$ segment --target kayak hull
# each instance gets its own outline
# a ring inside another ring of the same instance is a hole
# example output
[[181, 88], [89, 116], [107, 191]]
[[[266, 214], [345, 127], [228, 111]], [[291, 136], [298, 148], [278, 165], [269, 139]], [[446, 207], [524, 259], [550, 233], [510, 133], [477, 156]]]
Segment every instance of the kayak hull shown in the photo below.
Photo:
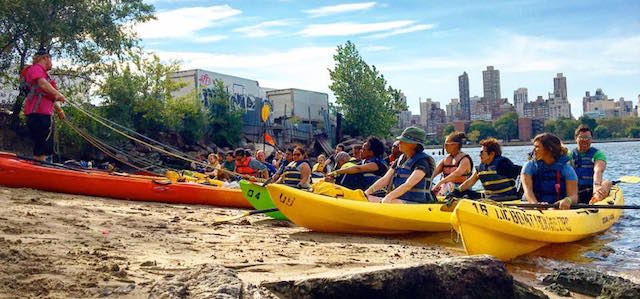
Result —
[[[271, 209], [276, 207], [271, 198], [266, 188], [261, 185], [252, 183], [242, 179], [239, 183], [240, 187], [245, 198], [256, 210], [262, 210]], [[272, 218], [279, 220], [289, 220], [279, 211], [274, 212], [266, 213], [266, 215]]]
[[[461, 200], [451, 215], [451, 222], [454, 228], [460, 235], [467, 254], [490, 254], [504, 261], [532, 252], [551, 243], [562, 243], [573, 242], [588, 237], [606, 230], [619, 219], [623, 211], [614, 209], [539, 210], [501, 207], [495, 204], [466, 200]], [[597, 205], [624, 205], [624, 198], [622, 192], [618, 187], [614, 185], [609, 196]]]
[[141, 201], [150, 201], [177, 204], [197, 204], [244, 208], [252, 207], [244, 198], [241, 191], [237, 189], [222, 188], [193, 183], [172, 183], [168, 180], [160, 177], [156, 179], [137, 176], [116, 175], [97, 171], [69, 170], [57, 167], [44, 166], [32, 161], [24, 160], [10, 154], [4, 153], [0, 157], [0, 185], [17, 188], [30, 188], [54, 192]]
[[427, 204], [389, 204], [375, 203], [358, 200], [348, 200], [315, 194], [283, 185], [274, 184], [266, 186], [276, 207], [288, 218], [297, 225], [319, 232], [365, 234], [397, 234], [413, 232], [427, 232], [450, 231], [449, 219], [451, 212], [439, 211], [443, 203]]

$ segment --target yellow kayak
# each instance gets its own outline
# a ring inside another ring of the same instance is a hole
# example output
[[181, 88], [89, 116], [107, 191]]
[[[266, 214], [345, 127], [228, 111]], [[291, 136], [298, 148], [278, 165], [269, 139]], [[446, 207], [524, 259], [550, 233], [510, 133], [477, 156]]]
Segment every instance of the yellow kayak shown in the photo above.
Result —
[[[545, 210], [513, 208], [503, 207], [493, 204], [467, 200], [461, 200], [451, 215], [451, 223], [453, 227], [461, 236], [467, 254], [490, 254], [504, 261], [510, 260], [516, 257], [536, 250], [551, 243], [564, 243], [576, 241], [606, 230], [621, 217], [622, 210], [616, 209], [599, 209]], [[608, 197], [596, 204], [601, 205], [624, 205], [624, 200], [622, 191], [614, 185]]]
[[374, 203], [358, 200], [343, 200], [351, 198], [346, 196], [337, 198], [308, 192], [279, 184], [269, 184], [267, 188], [275, 205], [286, 217], [297, 225], [321, 232], [341, 233], [378, 234], [395, 234], [413, 232], [426, 232], [449, 231], [451, 227], [449, 220], [451, 212], [439, 211], [443, 203], [425, 204], [394, 204]]

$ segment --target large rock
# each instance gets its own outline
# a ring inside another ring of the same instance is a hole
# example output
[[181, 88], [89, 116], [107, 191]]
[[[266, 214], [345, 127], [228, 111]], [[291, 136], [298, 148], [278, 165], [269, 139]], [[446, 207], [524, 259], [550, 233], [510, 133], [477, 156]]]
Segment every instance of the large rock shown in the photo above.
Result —
[[150, 291], [149, 298], [161, 298], [165, 299], [182, 298], [218, 298], [222, 299], [241, 298], [243, 291], [243, 284], [234, 271], [228, 269], [218, 265], [204, 264], [194, 269], [186, 271], [176, 276], [170, 277], [156, 283]]
[[529, 289], [521, 284], [514, 288], [514, 281], [512, 277], [506, 270], [503, 263], [488, 256], [472, 256], [446, 259], [436, 262], [413, 266], [397, 267], [369, 272], [365, 272], [330, 278], [313, 278], [305, 280], [264, 283], [263, 286], [280, 296], [286, 298], [446, 298], [542, 298], [547, 297]]
[[563, 268], [559, 269], [554, 269], [552, 273], [544, 278], [543, 282], [546, 284], [557, 284], [562, 286], [569, 290], [574, 292], [591, 296], [596, 296], [600, 298], [640, 298], [640, 285], [634, 283], [624, 278], [608, 275], [594, 270], [582, 268]]

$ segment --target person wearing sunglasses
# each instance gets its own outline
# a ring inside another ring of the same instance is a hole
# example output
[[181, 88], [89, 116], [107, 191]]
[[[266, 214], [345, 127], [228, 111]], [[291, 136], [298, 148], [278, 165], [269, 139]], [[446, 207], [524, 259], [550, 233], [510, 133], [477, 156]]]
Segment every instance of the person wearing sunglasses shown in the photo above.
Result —
[[[407, 128], [402, 132], [401, 136], [397, 137], [402, 155], [389, 169], [385, 175], [377, 181], [364, 192], [370, 202], [377, 202], [397, 204], [408, 204], [431, 203], [436, 201], [436, 197], [431, 188], [431, 175], [435, 167], [435, 163], [432, 157], [424, 152], [424, 145], [426, 141], [426, 132], [420, 128], [411, 126]], [[390, 185], [392, 187], [383, 199], [372, 195], [377, 191]]]
[[587, 126], [583, 125], [579, 125], [575, 131], [574, 136], [578, 147], [570, 153], [571, 164], [575, 170], [578, 177], [578, 194], [580, 203], [593, 203], [604, 199], [609, 193], [612, 186], [611, 181], [603, 180], [603, 174], [606, 168], [606, 156], [602, 151], [591, 146], [592, 140], [592, 130]]
[[245, 179], [250, 179], [255, 177], [262, 178], [268, 178], [268, 171], [266, 166], [254, 158], [249, 155], [245, 149], [240, 148], [235, 150], [235, 164], [236, 170], [234, 171], [241, 175]]
[[329, 180], [330, 182], [334, 176], [338, 184], [351, 189], [358, 189], [365, 190], [380, 178], [385, 175], [388, 169], [388, 165], [383, 161], [384, 145], [381, 140], [374, 136], [370, 136], [363, 145], [360, 153], [362, 160], [356, 165], [345, 168], [338, 169], [328, 174]]
[[386, 161], [387, 165], [392, 165], [393, 162], [399, 158], [402, 153], [400, 152], [399, 145], [399, 141], [396, 140], [392, 145], [391, 154], [385, 158], [385, 163]]
[[521, 174], [522, 184], [525, 199], [529, 203], [539, 203], [558, 204], [560, 209], [569, 209], [572, 204], [578, 202], [578, 178], [574, 170], [569, 163], [568, 151], [559, 138], [551, 133], [543, 133], [538, 135], [534, 139], [534, 160], [530, 160], [523, 169]]
[[272, 181], [275, 181], [274, 182], [279, 180], [287, 165], [293, 161], [293, 148], [287, 148], [284, 153], [284, 157], [280, 160], [278, 169], [276, 173], [272, 176]]
[[[461, 150], [463, 142], [466, 136], [463, 132], [454, 131], [448, 135], [445, 141], [445, 149], [448, 154], [445, 158], [439, 162], [433, 174], [432, 179], [442, 173], [443, 178], [434, 185], [433, 191], [442, 195], [446, 189], [452, 189], [457, 187], [471, 176], [471, 172], [473, 168], [473, 162], [470, 156]], [[441, 188], [446, 184], [453, 184], [453, 188]]]
[[300, 147], [296, 147], [293, 151], [293, 161], [288, 164], [285, 168], [279, 183], [282, 183], [286, 185], [302, 189], [306, 189], [311, 187], [311, 166], [309, 162], [306, 158], [304, 149]]
[[480, 153], [480, 164], [471, 176], [451, 193], [448, 197], [467, 197], [473, 199], [480, 199], [483, 194], [469, 189], [480, 179], [484, 189], [484, 196], [489, 199], [494, 200], [511, 200], [521, 198], [522, 194], [517, 191], [516, 186], [516, 179], [519, 175], [522, 167], [514, 164], [510, 159], [502, 156], [501, 146], [495, 138], [487, 138], [480, 141], [482, 147]]

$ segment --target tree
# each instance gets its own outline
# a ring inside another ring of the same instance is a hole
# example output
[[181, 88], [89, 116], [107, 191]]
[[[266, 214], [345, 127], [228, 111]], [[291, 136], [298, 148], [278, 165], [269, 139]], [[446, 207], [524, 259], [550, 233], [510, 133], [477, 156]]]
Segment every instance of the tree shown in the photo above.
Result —
[[628, 137], [633, 138], [639, 138], [640, 136], [640, 127], [634, 126], [636, 127], [633, 127], [627, 128], [626, 132]]
[[330, 77], [332, 82], [329, 87], [334, 93], [336, 97], [336, 102], [344, 116], [344, 129], [347, 134], [365, 136], [371, 135], [382, 136], [389, 136], [391, 128], [397, 124], [396, 116], [402, 109], [406, 108], [404, 104], [400, 99], [400, 92], [387, 85], [386, 81], [374, 66], [370, 66], [364, 61], [351, 41], [347, 41], [345, 44], [337, 46], [337, 53], [333, 56], [335, 63], [334, 69], [329, 69]]
[[491, 122], [486, 121], [478, 120], [472, 122], [469, 127], [469, 131], [473, 132], [474, 131], [478, 131], [478, 140], [480, 140], [484, 139], [488, 137], [494, 137], [498, 136], [498, 135], [495, 130], [491, 123]]
[[472, 130], [467, 136], [467, 139], [471, 142], [475, 143], [479, 140], [479, 136], [481, 135], [480, 131], [476, 130]]
[[219, 80], [214, 81], [212, 92], [213, 96], [208, 108], [208, 117], [209, 121], [208, 128], [208, 135], [213, 139], [212, 141], [218, 145], [223, 146], [232, 146], [237, 144], [240, 140], [242, 136], [242, 117], [243, 113], [240, 109], [230, 108], [229, 102], [230, 95], [225, 88], [223, 82]]
[[498, 135], [506, 141], [508, 141], [511, 139], [517, 138], [518, 134], [518, 114], [514, 112], [510, 112], [505, 114], [496, 120], [494, 127]]
[[[0, 0], [0, 53], [0, 77], [9, 78], [16, 84], [18, 71], [25, 67], [27, 59], [41, 47], [49, 49], [59, 58], [70, 62], [74, 67], [58, 65], [56, 73], [83, 78], [88, 81], [98, 73], [104, 62], [122, 54], [136, 45], [137, 39], [130, 27], [153, 18], [153, 6], [146, 4], [141, 0], [105, 1], [73, 0], [44, 1], [34, 0], [14, 1], [10, 0]], [[25, 95], [20, 95], [14, 104], [13, 125], [16, 126]], [[17, 65], [17, 69], [11, 67]]]
[[595, 119], [588, 116], [582, 116], [578, 119], [580, 123], [580, 124], [588, 126], [591, 130], [593, 130], [597, 127], [597, 123]]
[[545, 124], [545, 131], [549, 132], [554, 134], [563, 140], [570, 140], [574, 139], [574, 133], [576, 129], [580, 123], [578, 120], [567, 118], [560, 118], [556, 120], [548, 120]]
[[443, 143], [444, 141], [449, 134], [455, 131], [455, 129], [454, 125], [450, 124], [448, 124], [448, 125], [444, 127], [442, 135], [442, 139]]
[[602, 139], [610, 138], [611, 136], [611, 135], [607, 126], [603, 125], [600, 125], [596, 127], [594, 131], [595, 138]]

